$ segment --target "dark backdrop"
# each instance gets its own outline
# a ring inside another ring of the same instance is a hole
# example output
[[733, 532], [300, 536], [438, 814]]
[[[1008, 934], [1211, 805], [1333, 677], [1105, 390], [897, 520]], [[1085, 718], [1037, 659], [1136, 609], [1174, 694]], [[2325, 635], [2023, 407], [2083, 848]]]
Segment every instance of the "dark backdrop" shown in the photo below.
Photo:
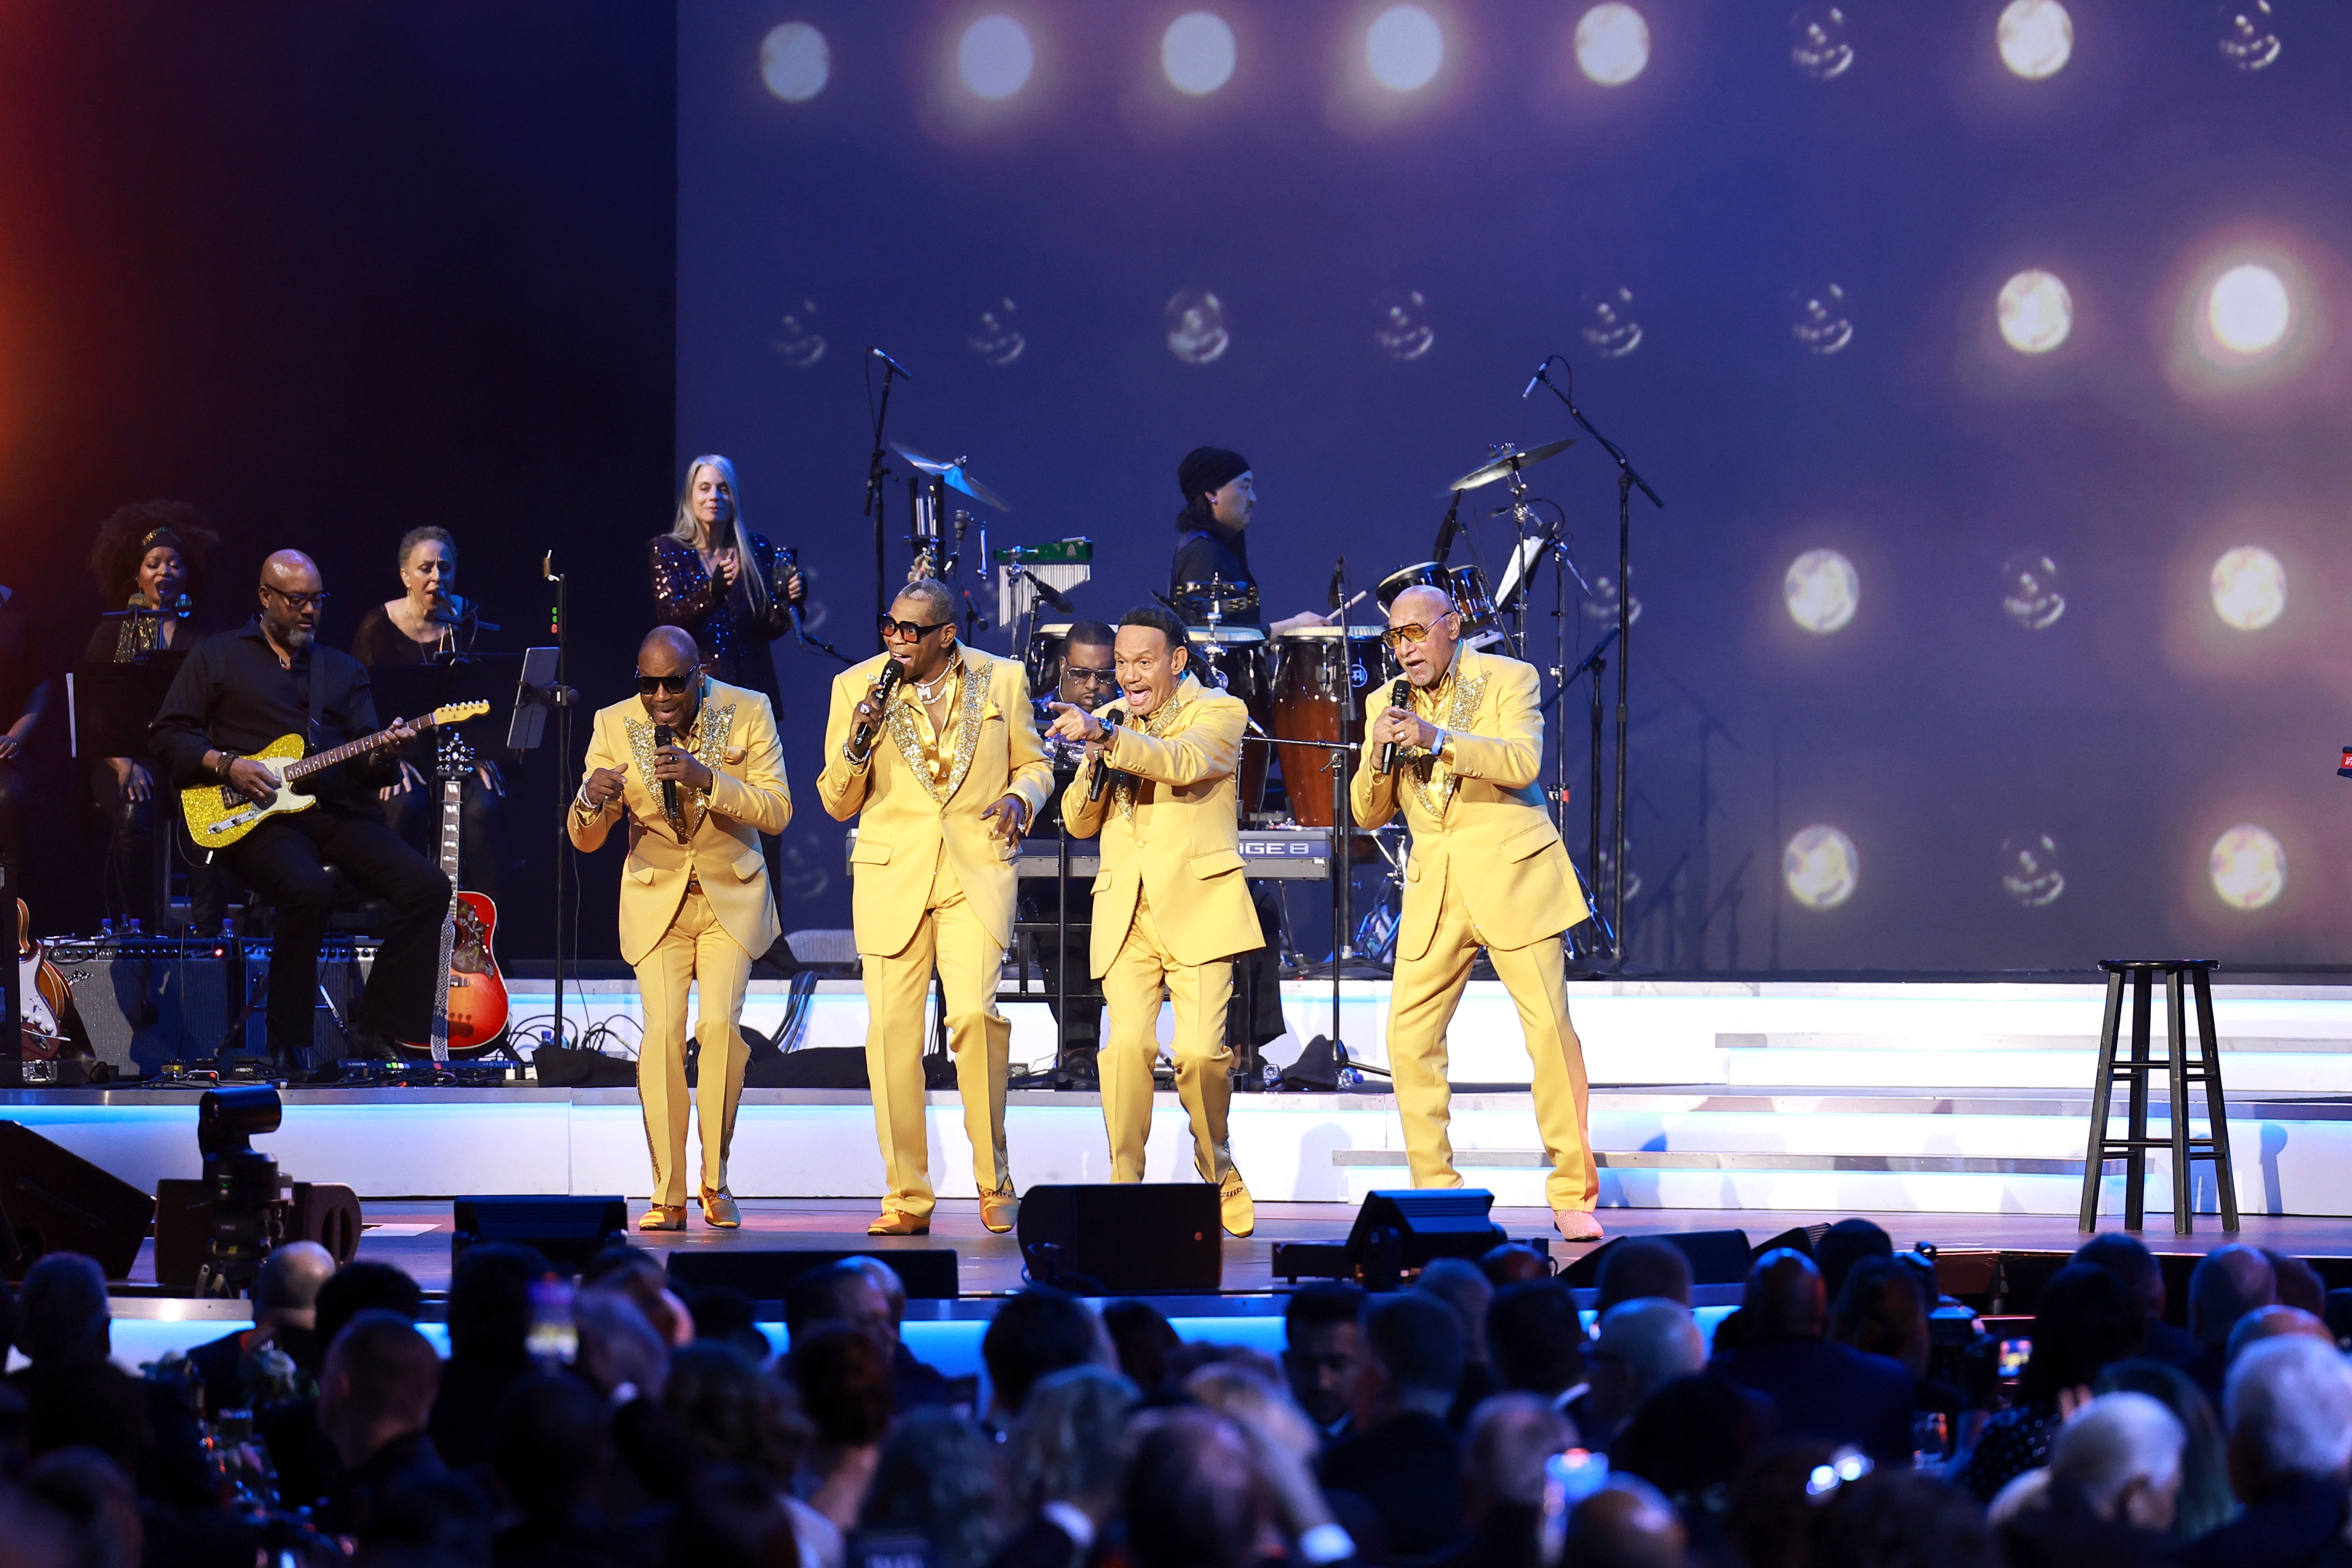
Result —
[[[0, 35], [0, 577], [29, 600], [55, 668], [78, 653], [101, 605], [84, 565], [94, 525], [120, 503], [166, 495], [195, 502], [226, 536], [207, 613], [224, 621], [247, 614], [259, 558], [294, 545], [317, 556], [336, 599], [322, 635], [341, 647], [369, 604], [397, 594], [392, 551], [407, 527], [440, 523], [458, 537], [464, 588], [503, 626], [505, 647], [544, 640], [550, 600], [536, 566], [548, 547], [572, 574], [573, 679], [594, 703], [623, 690], [635, 640], [647, 624], [640, 544], [664, 525], [671, 498], [675, 11], [656, 0], [353, 0], [208, 6], [79, 1], [5, 7]], [[32, 748], [37, 795], [26, 878], [43, 931], [95, 927], [100, 843], [58, 711]], [[529, 864], [509, 879], [502, 946], [509, 956], [551, 952], [554, 778], [545, 759], [527, 769], [512, 847]], [[583, 953], [613, 952], [611, 856], [587, 863]]]
[[[1111, 616], [1166, 584], [1177, 458], [1199, 442], [1246, 452], [1263, 498], [1251, 539], [1273, 616], [1317, 605], [1339, 554], [1360, 584], [1428, 553], [1448, 480], [1504, 438], [1529, 445], [1572, 430], [1556, 405], [1517, 395], [1542, 353], [1567, 352], [1585, 410], [1633, 451], [1670, 507], [1637, 502], [1632, 937], [1635, 963], [1671, 971], [2055, 967], [2183, 948], [2284, 964], [2351, 958], [2346, 785], [2333, 776], [2346, 688], [2351, 468], [2340, 346], [2352, 205], [2352, 115], [2341, 89], [2352, 15], [2283, 5], [2278, 57], [2252, 71], [2224, 58], [2211, 5], [2070, 0], [2074, 58], [2038, 82], [2005, 71], [1993, 47], [2000, 1], [1842, 6], [1850, 66], [1824, 80], [1800, 69], [1789, 7], [1733, 0], [1642, 0], [1653, 52], [1638, 79], [1605, 89], [1578, 72], [1570, 37], [1585, 5], [1431, 0], [1448, 43], [1438, 79], [1412, 99], [1385, 98], [1363, 80], [1363, 27], [1383, 5], [1202, 0], [1238, 37], [1238, 69], [1220, 92], [1187, 100], [1160, 78], [1161, 30], [1192, 5], [1021, 0], [1035, 72], [1013, 97], [985, 106], [957, 80], [957, 41], [985, 5], [708, 2], [680, 14], [678, 447], [733, 454], [753, 524], [801, 544], [833, 626], [862, 653], [875, 571], [857, 508], [868, 437], [861, 348], [880, 343], [914, 372], [890, 409], [895, 437], [971, 465], [1013, 503], [994, 542], [1091, 535], [1098, 552], [1081, 609]], [[2281, 355], [2234, 378], [2200, 370], [2186, 321], [2223, 254], [2260, 255], [2292, 278], [2295, 328]], [[1562, 508], [1587, 574], [1614, 570], [1612, 473], [1591, 441], [1533, 475]], [[2217, 557], [2238, 544], [2269, 550], [2288, 574], [2285, 614], [2255, 632], [2223, 626], [2207, 584]], [[2029, 357], [2003, 343], [1994, 307], [2005, 279], [2033, 267], [2066, 280], [2074, 330], [2057, 351]], [[1789, 567], [1812, 550], [1835, 550], [1860, 576], [1858, 613], [1825, 636], [1800, 629], [1783, 601]], [[2225, 902], [2210, 872], [2216, 840], [2247, 824], [2283, 847], [2284, 890], [2253, 909]], [[1861, 858], [1846, 898], [1815, 908], [1791, 895], [1783, 854], [1812, 826], [1843, 833]], [[762, 85], [762, 39], [790, 17], [823, 31], [830, 76], [815, 97], [789, 102]], [[838, 830], [808, 811], [793, 833], [814, 915], [840, 910]], [[1171, 353], [1168, 305], [1183, 290], [1215, 293], [1229, 340], [1210, 363]], [[787, 654], [785, 690], [816, 700], [823, 667]], [[797, 783], [818, 763], [813, 711], [790, 755]], [[1503, 550], [1488, 489], [1474, 498], [1487, 560]]]

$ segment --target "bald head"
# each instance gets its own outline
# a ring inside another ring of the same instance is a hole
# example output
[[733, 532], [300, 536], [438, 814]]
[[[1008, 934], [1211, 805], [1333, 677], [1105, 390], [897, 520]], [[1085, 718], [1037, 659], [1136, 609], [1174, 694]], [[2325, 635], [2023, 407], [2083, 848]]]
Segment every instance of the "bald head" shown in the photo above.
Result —
[[296, 1241], [271, 1250], [253, 1288], [257, 1308], [276, 1321], [306, 1328], [314, 1326], [317, 1298], [323, 1284], [336, 1272], [337, 1263], [326, 1247], [313, 1241]]
[[1440, 682], [1451, 668], [1461, 628], [1459, 620], [1451, 615], [1454, 607], [1449, 596], [1432, 585], [1419, 584], [1402, 590], [1391, 603], [1387, 624], [1392, 632], [1406, 627], [1404, 638], [1394, 645], [1394, 652], [1403, 672], [1415, 688], [1427, 689]]
[[644, 674], [675, 674], [691, 668], [698, 663], [699, 648], [692, 636], [680, 627], [665, 625], [654, 628], [642, 639], [638, 652], [638, 670]]
[[302, 552], [289, 549], [274, 552], [266, 558], [261, 570], [260, 581], [263, 585], [291, 593], [316, 592], [321, 578], [315, 562]]
[[1398, 624], [1402, 621], [1416, 621], [1426, 625], [1454, 609], [1450, 597], [1433, 586], [1418, 584], [1403, 589], [1391, 604], [1391, 624]]
[[290, 656], [314, 643], [324, 596], [321, 576], [315, 563], [300, 551], [282, 550], [269, 554], [263, 563], [257, 588], [264, 635]]
[[1821, 1274], [1811, 1259], [1791, 1248], [1779, 1248], [1766, 1254], [1750, 1272], [1743, 1297], [1743, 1316], [1751, 1331], [1764, 1336], [1821, 1337], [1825, 1315], [1825, 1291]]

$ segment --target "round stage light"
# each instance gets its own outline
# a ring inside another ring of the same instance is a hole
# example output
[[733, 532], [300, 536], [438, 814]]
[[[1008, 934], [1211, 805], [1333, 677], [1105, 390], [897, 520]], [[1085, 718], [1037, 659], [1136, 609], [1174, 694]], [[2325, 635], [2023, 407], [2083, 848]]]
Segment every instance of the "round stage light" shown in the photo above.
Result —
[[1855, 55], [1850, 41], [1847, 19], [1840, 6], [1830, 4], [1811, 4], [1798, 11], [1790, 23], [1794, 37], [1790, 58], [1801, 73], [1816, 80], [1831, 80], [1843, 74], [1852, 65]]
[[2292, 319], [2292, 305], [2286, 284], [2273, 269], [2258, 264], [2248, 263], [2231, 268], [2215, 279], [2208, 295], [2207, 319], [2216, 342], [2224, 349], [2242, 355], [2260, 354], [2275, 347], [2284, 338]]
[[2040, 552], [2023, 551], [2010, 557], [2002, 566], [2002, 613], [2022, 628], [2037, 631], [2048, 628], [2063, 616], [2067, 603], [2063, 588], [2063, 573], [2053, 558]]
[[2210, 574], [2210, 590], [2215, 611], [2225, 625], [2242, 631], [2259, 631], [2278, 621], [2285, 607], [2286, 578], [2283, 563], [2273, 553], [2259, 546], [2245, 545], [2228, 550], [2216, 561]]
[[2065, 888], [2061, 852], [2053, 838], [2046, 833], [2028, 831], [2010, 835], [2000, 847], [2000, 883], [2003, 892], [2026, 908], [2044, 908], [2060, 899]]
[[1574, 47], [1580, 68], [1591, 80], [1604, 86], [1619, 86], [1636, 79], [1647, 66], [1651, 48], [1650, 32], [1640, 12], [1618, 0], [1591, 6], [1580, 20], [1574, 33]]
[[2070, 294], [2063, 281], [2046, 270], [2032, 268], [2015, 274], [2005, 283], [1997, 299], [1997, 315], [2001, 336], [2016, 351], [2029, 354], [2045, 353], [2062, 345], [2071, 331], [2074, 310]]
[[1171, 353], [1186, 363], [1203, 366], [1222, 357], [1230, 345], [1230, 335], [1225, 325], [1222, 302], [1214, 292], [1203, 289], [1185, 289], [1173, 296], [1163, 311], [1167, 344]]
[[1851, 561], [1834, 550], [1816, 549], [1804, 552], [1788, 567], [1783, 583], [1784, 600], [1790, 616], [1801, 628], [1819, 636], [1836, 632], [1852, 622], [1859, 608], [1859, 574]]
[[958, 70], [966, 87], [978, 97], [992, 101], [1003, 100], [1020, 90], [1029, 80], [1034, 67], [1034, 47], [1027, 29], [1016, 19], [999, 14], [980, 17], [964, 31], [958, 47]]
[[1851, 899], [1858, 885], [1859, 852], [1850, 837], [1832, 826], [1816, 824], [1801, 829], [1790, 839], [1784, 850], [1782, 866], [1784, 881], [1793, 898], [1809, 909], [1830, 910]]
[[1171, 23], [1163, 35], [1161, 53], [1163, 71], [1171, 84], [1188, 95], [1202, 96], [1216, 91], [1229, 81], [1237, 61], [1237, 41], [1231, 26], [1221, 17], [1205, 10], [1186, 13]]
[[808, 23], [794, 21], [782, 24], [771, 29], [762, 40], [760, 55], [761, 75], [770, 93], [784, 101], [797, 103], [811, 100], [824, 89], [830, 77], [829, 46], [822, 31]]
[[1997, 22], [1996, 42], [2006, 68], [2023, 79], [2039, 79], [2053, 75], [2067, 64], [2074, 42], [2071, 18], [2060, 0], [2011, 0]]
[[1444, 63], [1444, 39], [1441, 26], [1430, 12], [1418, 5], [1399, 5], [1381, 13], [1371, 23], [1365, 36], [1366, 61], [1371, 77], [1380, 86], [1400, 93], [1417, 90], [1433, 79]]
[[2209, 858], [2210, 876], [2216, 893], [2231, 908], [2252, 910], [2274, 903], [2284, 891], [2286, 873], [2284, 849], [2277, 837], [2259, 825], [2241, 824], [2223, 832], [2215, 841]]

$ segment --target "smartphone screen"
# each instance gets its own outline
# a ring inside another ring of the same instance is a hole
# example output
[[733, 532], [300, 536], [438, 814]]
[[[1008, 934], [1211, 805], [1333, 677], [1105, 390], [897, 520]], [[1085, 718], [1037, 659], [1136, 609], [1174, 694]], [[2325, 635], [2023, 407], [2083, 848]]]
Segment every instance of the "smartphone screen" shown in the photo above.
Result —
[[2000, 1381], [2005, 1384], [2014, 1384], [2019, 1381], [2032, 1352], [2031, 1339], [2012, 1338], [2000, 1341], [1998, 1372]]

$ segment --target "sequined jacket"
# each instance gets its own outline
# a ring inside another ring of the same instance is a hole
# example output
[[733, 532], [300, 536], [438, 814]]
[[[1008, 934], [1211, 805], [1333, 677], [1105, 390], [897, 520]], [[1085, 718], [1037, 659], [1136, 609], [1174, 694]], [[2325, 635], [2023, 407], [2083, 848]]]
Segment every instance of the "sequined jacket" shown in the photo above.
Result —
[[732, 591], [718, 587], [693, 545], [667, 533], [648, 542], [648, 563], [657, 620], [687, 630], [697, 640], [702, 668], [716, 679], [778, 697], [768, 645], [790, 626], [780, 587], [788, 572], [778, 572], [776, 551], [764, 536], [755, 533], [750, 537], [757, 569], [771, 589], [766, 617], [756, 616], [740, 579]]

